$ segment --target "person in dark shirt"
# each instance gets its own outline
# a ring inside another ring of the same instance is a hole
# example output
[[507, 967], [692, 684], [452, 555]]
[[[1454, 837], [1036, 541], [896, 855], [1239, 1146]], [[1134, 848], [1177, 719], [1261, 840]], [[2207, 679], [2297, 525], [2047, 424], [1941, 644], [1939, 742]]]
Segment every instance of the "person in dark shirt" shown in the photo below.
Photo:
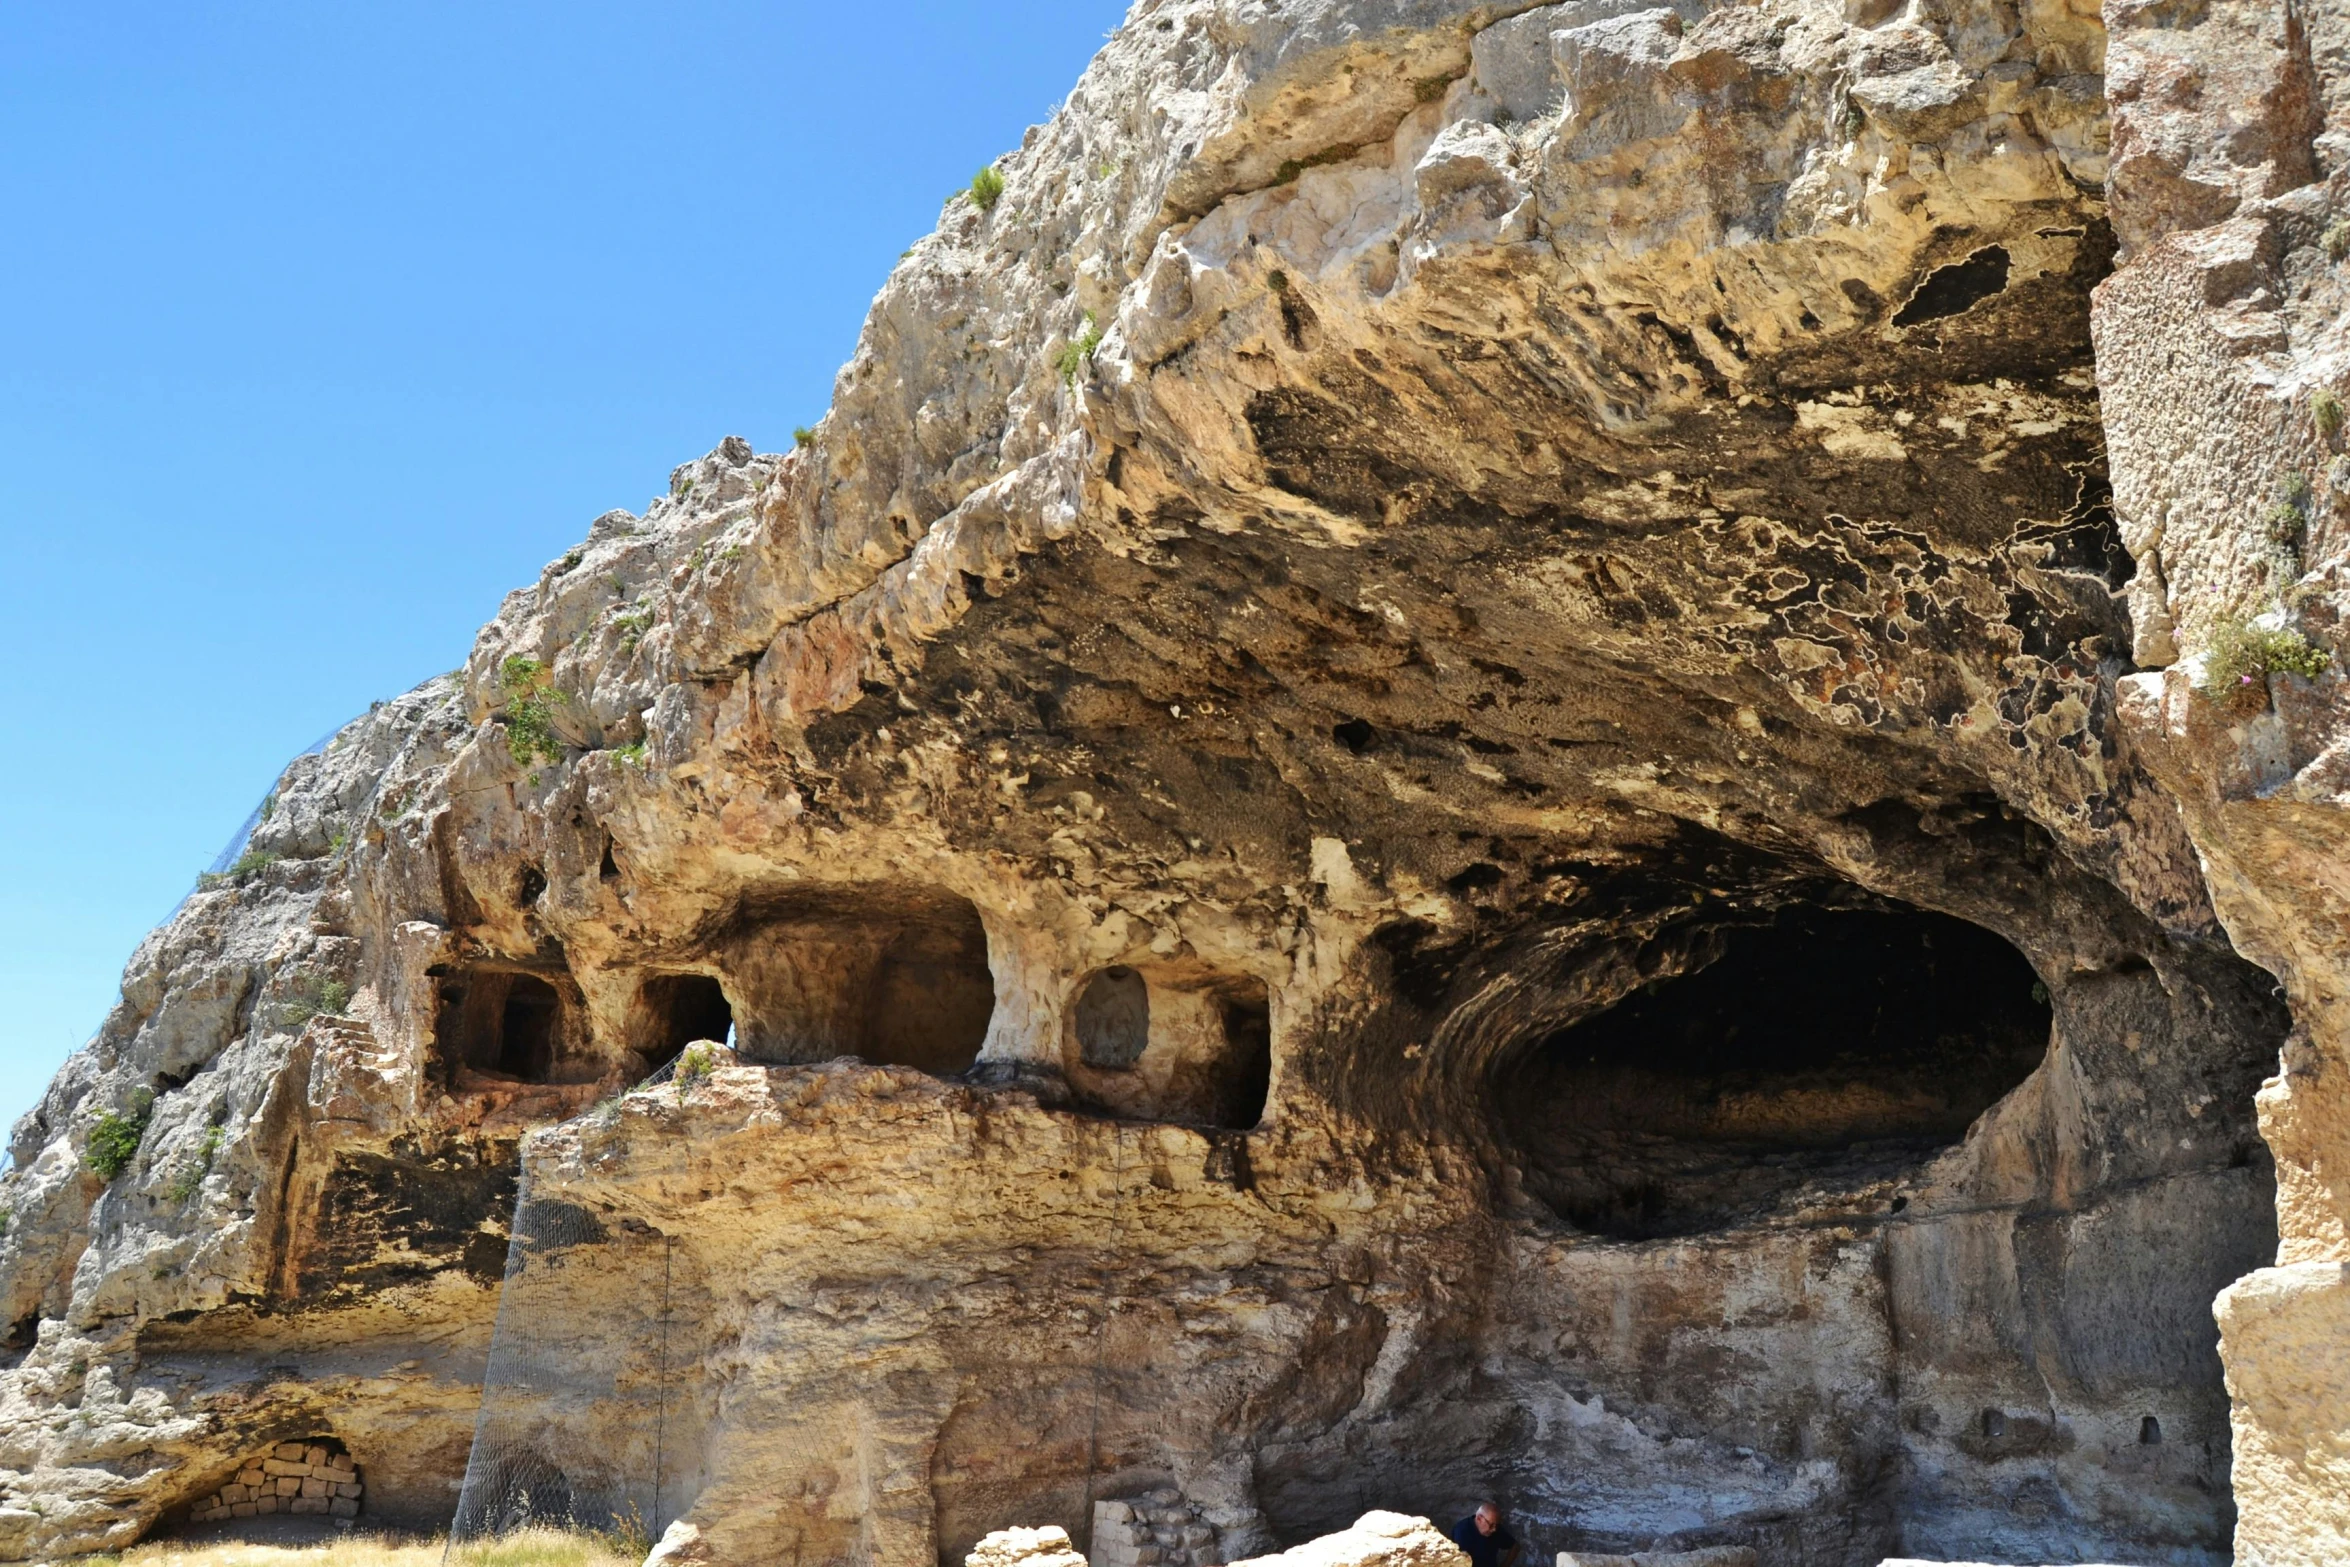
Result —
[[1520, 1552], [1519, 1543], [1502, 1522], [1498, 1509], [1492, 1503], [1485, 1503], [1453, 1527], [1448, 1536], [1468, 1557], [1473, 1567], [1514, 1567]]

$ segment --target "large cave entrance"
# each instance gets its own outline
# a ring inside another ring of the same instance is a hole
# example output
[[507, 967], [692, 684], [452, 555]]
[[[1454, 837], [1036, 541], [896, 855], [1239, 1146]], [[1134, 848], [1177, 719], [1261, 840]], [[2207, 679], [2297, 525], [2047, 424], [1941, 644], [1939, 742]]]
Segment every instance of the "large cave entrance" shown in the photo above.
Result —
[[1948, 1145], [2041, 1062], [2052, 1018], [2045, 991], [2021, 953], [1993, 933], [1955, 918], [1914, 910], [1796, 907], [1756, 925], [1717, 928], [1694, 939], [1681, 973], [1652, 980], [1609, 1008], [1559, 1028], [1515, 1051], [1496, 1078], [1497, 1119], [1534, 1195], [1574, 1227], [1611, 1238], [1648, 1239], [1715, 1230], [1788, 1210], [1900, 1210], [1899, 1179]]

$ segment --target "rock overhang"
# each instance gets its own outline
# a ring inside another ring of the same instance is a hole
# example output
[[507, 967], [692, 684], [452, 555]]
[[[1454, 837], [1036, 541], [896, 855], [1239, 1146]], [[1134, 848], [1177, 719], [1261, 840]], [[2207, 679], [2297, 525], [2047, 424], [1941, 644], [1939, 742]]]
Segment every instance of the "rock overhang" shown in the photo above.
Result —
[[[1002, 201], [955, 207], [891, 278], [813, 443], [777, 457], [731, 440], [515, 594], [449, 693], [396, 714], [285, 827], [302, 858], [226, 894], [220, 913], [279, 946], [237, 971], [191, 926], [135, 1002], [32, 1139], [40, 1220], [12, 1252], [18, 1297], [77, 1302], [83, 1331], [200, 1301], [297, 1305], [305, 1277], [373, 1278], [339, 1192], [399, 1138], [512, 1139], [652, 1066], [649, 984], [709, 979], [750, 1052], [803, 1063], [871, 1038], [824, 1024], [869, 1004], [885, 961], [776, 961], [779, 951], [891, 949], [914, 901], [969, 910], [989, 992], [968, 1087], [894, 1067], [736, 1067], [532, 1139], [531, 1170], [684, 1236], [711, 1219], [691, 1164], [737, 1146], [807, 1158], [820, 1120], [868, 1156], [711, 1187], [785, 1232], [857, 1189], [881, 1205], [865, 1292], [911, 1341], [941, 1297], [911, 1275], [1036, 1215], [1014, 1166], [1163, 1205], [1134, 1231], [1049, 1203], [1074, 1251], [1036, 1282], [1097, 1300], [1074, 1340], [1017, 1290], [970, 1313], [1014, 1330], [859, 1384], [797, 1359], [786, 1328], [820, 1319], [843, 1350], [848, 1295], [761, 1296], [723, 1245], [702, 1265], [748, 1335], [806, 1373], [799, 1401], [883, 1422], [885, 1465], [933, 1470], [927, 1502], [811, 1438], [796, 1517], [855, 1514], [910, 1559], [1069, 1500], [1074, 1437], [1016, 1386], [1020, 1353], [1098, 1403], [1111, 1339], [1110, 1437], [1084, 1460], [1123, 1484], [1183, 1484], [1235, 1548], [1346, 1519], [1339, 1469], [1446, 1496], [1506, 1477], [1594, 1541], [1744, 1537], [1787, 1559], [1998, 1537], [2018, 1505], [2035, 1540], [2213, 1557], [2217, 1375], [2194, 1338], [2201, 1299], [2258, 1253], [2264, 1165], [2242, 1109], [2282, 1021], [2219, 938], [2193, 851], [2113, 716], [2132, 648], [2086, 322], [2109, 259], [2098, 18], [2068, 5], [1893, 15], [1810, 6], [1623, 8], [1140, 8], [1058, 115], [1006, 160]], [[1520, 1207], [1469, 1022], [1501, 982], [1569, 994], [1643, 955], [1703, 969], [1705, 934], [1776, 906], [1929, 908], [2000, 933], [2031, 958], [2056, 1012], [2048, 1058], [1896, 1196], [1645, 1251]], [[76, 1186], [70, 1116], [134, 1085], [119, 1050], [154, 1012], [198, 1021], [198, 978], [347, 971], [364, 1028], [248, 1026], [221, 1057], [241, 1087], [165, 1087], [158, 1157], [194, 1161], [202, 1115], [239, 1129], [220, 1195], [247, 1250], [191, 1294], [135, 1270], [187, 1249], [158, 1169], [137, 1202]], [[1210, 998], [1260, 995], [1270, 1054], [1262, 1123], [1184, 1129], [1206, 1100], [1088, 1080], [1080, 1001], [1112, 969], [1142, 977], [1152, 1028], [1212, 1040]], [[461, 1080], [432, 1062], [449, 975], [528, 971], [572, 999], [577, 1082]], [[2085, 1325], [2111, 1297], [2081, 1269], [2181, 1229], [2201, 1237], [2135, 1349]], [[752, 1481], [711, 1414], [694, 1475], [720, 1534]], [[314, 1300], [277, 1326], [217, 1319], [225, 1342], [298, 1344], [343, 1333]], [[1646, 1455], [1595, 1514], [1558, 1477], [1622, 1449]], [[1148, 1363], [1198, 1330], [1229, 1350], [1192, 1390]], [[479, 1345], [488, 1291], [426, 1284], [445, 1323]], [[1447, 1405], [1477, 1409], [1490, 1430], [1413, 1472]], [[2163, 1397], [2164, 1452], [2107, 1441]], [[1987, 1411], [2065, 1440], [1984, 1445]], [[1657, 1328], [1622, 1339], [1591, 1316], [1611, 1297]], [[953, 1226], [876, 1171], [946, 1189]], [[476, 1241], [454, 1236], [442, 1274], [480, 1272]], [[61, 1280], [79, 1209], [101, 1233]], [[1720, 1333], [1676, 1351], [1668, 1327], [1719, 1319]]]

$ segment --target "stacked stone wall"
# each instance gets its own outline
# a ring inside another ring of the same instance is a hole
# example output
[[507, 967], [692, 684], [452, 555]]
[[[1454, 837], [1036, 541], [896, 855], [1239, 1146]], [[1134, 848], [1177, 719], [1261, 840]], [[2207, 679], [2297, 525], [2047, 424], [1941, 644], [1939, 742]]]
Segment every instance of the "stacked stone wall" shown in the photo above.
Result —
[[1097, 1502], [1090, 1550], [1093, 1567], [1209, 1567], [1220, 1560], [1215, 1531], [1172, 1488], [1163, 1488], [1140, 1498]]
[[231, 1481], [193, 1505], [188, 1520], [199, 1523], [283, 1514], [356, 1518], [365, 1490], [356, 1462], [336, 1444], [313, 1442], [282, 1442], [245, 1461]]

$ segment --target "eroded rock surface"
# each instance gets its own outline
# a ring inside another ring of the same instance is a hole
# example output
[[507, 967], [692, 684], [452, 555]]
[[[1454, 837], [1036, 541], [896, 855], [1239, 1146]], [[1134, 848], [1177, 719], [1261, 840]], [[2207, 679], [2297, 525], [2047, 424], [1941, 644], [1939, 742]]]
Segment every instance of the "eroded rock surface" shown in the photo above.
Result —
[[[1379, 1502], [1447, 1517], [1496, 1495], [1538, 1551], [1750, 1548], [1771, 1567], [1928, 1555], [2214, 1564], [2229, 1557], [2229, 1425], [2209, 1301], [2274, 1253], [2273, 1176], [2251, 1109], [2289, 1018], [2227, 936], [2265, 874], [2219, 854], [2196, 741], [2139, 723], [2159, 610], [2193, 644], [2201, 556], [2116, 528], [2089, 327], [2137, 141], [2106, 143], [2104, 26], [2078, 5], [1220, 3], [1138, 5], [1056, 116], [1003, 161], [1000, 201], [955, 200], [886, 284], [814, 441], [778, 457], [731, 438], [510, 597], [459, 673], [374, 712], [289, 773], [255, 847], [283, 857], [196, 896], [134, 959], [118, 1010], [17, 1131], [0, 1271], [18, 1358], [0, 1377], [0, 1548], [22, 1556], [122, 1543], [221, 1487], [260, 1444], [331, 1436], [366, 1470], [368, 1516], [437, 1521], [455, 1504], [500, 1286], [554, 1380], [491, 1389], [568, 1506], [643, 1497], [634, 1520], [718, 1561], [952, 1563], [1008, 1524], [1086, 1532], [1097, 1501], [1172, 1493], [1217, 1561], [1332, 1532]], [[2164, 219], [2138, 217], [2098, 330], [2132, 345], [2187, 328], [2115, 316]], [[139, 1151], [111, 1180], [91, 1167], [92, 1134], [153, 1104]], [[2206, 215], [2193, 139], [2162, 138], [2176, 211]]]
[[[2309, 1567], [2350, 1557], [2350, 1359], [2340, 1350], [2350, 1317], [2350, 998], [2344, 994], [2350, 907], [2344, 900], [2345, 752], [2350, 730], [2338, 644], [2350, 598], [2342, 573], [2350, 488], [2339, 401], [2350, 379], [2350, 274], [2350, 19], [2339, 6], [2215, 5], [2184, 13], [2136, 3], [2108, 8], [2113, 27], [2113, 218], [2128, 248], [2123, 267], [2100, 289], [2094, 315], [2120, 522], [2137, 567], [2131, 595], [2157, 643], [2123, 684], [2121, 712], [2130, 741], [2178, 800], [2230, 938], [2281, 981], [2296, 1020], [2279, 1072], [2259, 1093], [2262, 1130], [2278, 1159], [2278, 1263], [2231, 1289], [2220, 1303], [2235, 1416], [2238, 1561], [2269, 1567]], [[2240, 676], [2236, 701], [2205, 701], [2217, 650], [2246, 619], [2335, 655], [2314, 681], [2292, 673]]]

